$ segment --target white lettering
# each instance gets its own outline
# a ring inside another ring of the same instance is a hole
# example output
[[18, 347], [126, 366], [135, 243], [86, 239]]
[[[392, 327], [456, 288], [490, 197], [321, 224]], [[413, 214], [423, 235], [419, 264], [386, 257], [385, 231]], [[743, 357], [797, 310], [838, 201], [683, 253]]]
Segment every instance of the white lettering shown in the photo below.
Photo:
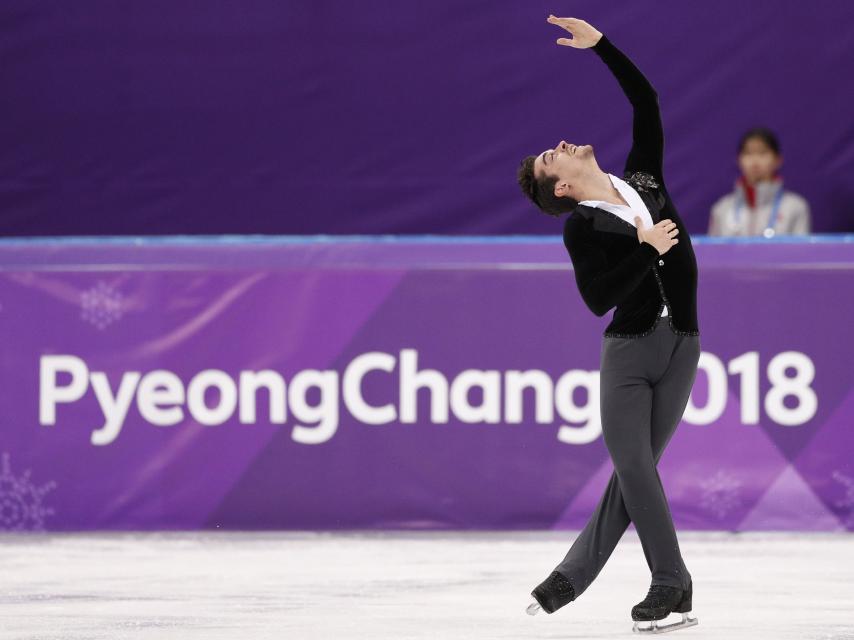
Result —
[[[276, 370], [240, 371], [237, 381], [223, 369], [206, 369], [195, 374], [187, 384], [173, 372], [162, 368], [147, 372], [125, 371], [112, 386], [105, 371], [90, 371], [85, 360], [73, 355], [43, 355], [39, 363], [39, 424], [56, 426], [59, 405], [82, 401], [90, 388], [103, 416], [103, 424], [91, 431], [90, 442], [98, 447], [113, 443], [123, 431], [134, 401], [141, 420], [154, 426], [171, 427], [189, 418], [205, 425], [220, 425], [236, 419], [240, 424], [255, 424], [258, 419], [258, 391], [263, 388], [269, 395], [269, 423], [279, 425], [293, 417], [292, 440], [301, 444], [321, 444], [330, 441], [340, 426], [341, 404], [358, 423], [367, 425], [424, 423], [445, 424], [451, 420], [471, 424], [553, 424], [558, 416], [557, 440], [572, 445], [586, 445], [601, 436], [599, 372], [574, 369], [563, 372], [555, 383], [547, 372], [537, 369], [522, 370], [464, 369], [450, 381], [439, 369], [418, 369], [419, 351], [411, 348], [400, 350], [399, 360], [392, 354], [372, 350], [352, 358], [339, 379], [338, 371], [309, 369], [297, 371], [288, 383]], [[704, 406], [698, 407], [689, 399], [682, 419], [697, 425], [711, 424], [722, 417], [729, 401], [732, 376], [739, 376], [740, 417], [743, 424], [757, 425], [763, 410], [768, 418], [785, 427], [798, 427], [815, 416], [819, 398], [812, 386], [816, 375], [814, 362], [805, 354], [791, 350], [775, 355], [768, 364], [766, 374], [770, 387], [763, 397], [760, 388], [762, 370], [758, 352], [750, 351], [724, 363], [713, 354], [702, 352], [697, 369], [704, 372], [708, 388]], [[398, 399], [376, 405], [365, 398], [365, 378], [373, 372], [374, 389], [389, 389]], [[419, 392], [429, 395], [429, 406], [418, 412]], [[209, 392], [217, 395], [212, 407], [204, 401]], [[533, 407], [525, 408], [527, 398], [533, 399]], [[575, 401], [579, 392], [586, 396], [583, 401]]]

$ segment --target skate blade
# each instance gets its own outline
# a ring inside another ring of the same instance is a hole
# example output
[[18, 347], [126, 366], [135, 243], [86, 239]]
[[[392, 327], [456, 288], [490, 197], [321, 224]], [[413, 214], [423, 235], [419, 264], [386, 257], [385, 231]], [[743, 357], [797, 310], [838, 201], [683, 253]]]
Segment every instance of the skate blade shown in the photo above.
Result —
[[687, 613], [682, 613], [682, 620], [664, 625], [659, 624], [658, 620], [649, 621], [650, 626], [641, 626], [641, 621], [635, 621], [632, 629], [634, 633], [649, 634], [664, 633], [696, 625], [699, 623], [697, 617], [690, 617], [690, 612]]
[[529, 615], [536, 615], [541, 609], [540, 605], [535, 599], [526, 607], [526, 613]]

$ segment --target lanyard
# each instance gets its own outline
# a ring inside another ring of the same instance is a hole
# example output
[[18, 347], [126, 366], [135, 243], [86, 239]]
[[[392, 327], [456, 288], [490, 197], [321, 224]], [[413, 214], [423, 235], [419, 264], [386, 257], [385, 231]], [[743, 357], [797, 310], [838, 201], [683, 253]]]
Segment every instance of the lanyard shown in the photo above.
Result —
[[[774, 225], [783, 193], [782, 184], [776, 193], [768, 223], [763, 233], [764, 236], [770, 238], [775, 234]], [[741, 222], [741, 208], [744, 201], [743, 197], [741, 198], [737, 198], [737, 203], [735, 209], [735, 216], [737, 224], [740, 226]]]

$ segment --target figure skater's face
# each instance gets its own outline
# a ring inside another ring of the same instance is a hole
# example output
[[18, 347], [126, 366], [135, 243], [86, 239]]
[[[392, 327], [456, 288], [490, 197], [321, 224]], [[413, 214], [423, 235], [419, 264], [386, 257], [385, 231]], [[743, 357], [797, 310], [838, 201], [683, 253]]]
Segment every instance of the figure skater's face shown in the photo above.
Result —
[[782, 158], [775, 153], [761, 138], [754, 137], [746, 140], [741, 151], [738, 156], [738, 163], [741, 171], [746, 180], [752, 184], [761, 181], [771, 180], [782, 163]]
[[579, 191], [579, 187], [583, 183], [593, 167], [597, 167], [592, 145], [574, 145], [562, 140], [552, 149], [547, 149], [537, 156], [534, 163], [534, 171], [535, 177], [540, 178], [544, 176], [557, 176], [558, 180], [553, 191], [557, 197], [569, 196], [574, 198]]

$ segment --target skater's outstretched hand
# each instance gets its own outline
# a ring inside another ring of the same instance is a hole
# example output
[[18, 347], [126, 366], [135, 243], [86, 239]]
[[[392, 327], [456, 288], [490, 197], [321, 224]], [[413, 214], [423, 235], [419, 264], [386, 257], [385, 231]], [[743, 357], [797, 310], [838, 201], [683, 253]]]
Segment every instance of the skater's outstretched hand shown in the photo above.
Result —
[[674, 245], [679, 242], [675, 237], [679, 231], [674, 222], [670, 219], [661, 220], [649, 229], [643, 229], [643, 223], [640, 216], [635, 216], [634, 221], [637, 228], [637, 232], [638, 238], [641, 243], [645, 241], [653, 245], [658, 250], [659, 255], [663, 255]]
[[556, 42], [560, 45], [583, 49], [592, 47], [598, 42], [602, 35], [600, 31], [596, 30], [592, 25], [583, 20], [570, 17], [560, 18], [550, 14], [546, 21], [550, 23], [554, 24], [568, 31], [574, 37], [570, 38], [558, 38]]

